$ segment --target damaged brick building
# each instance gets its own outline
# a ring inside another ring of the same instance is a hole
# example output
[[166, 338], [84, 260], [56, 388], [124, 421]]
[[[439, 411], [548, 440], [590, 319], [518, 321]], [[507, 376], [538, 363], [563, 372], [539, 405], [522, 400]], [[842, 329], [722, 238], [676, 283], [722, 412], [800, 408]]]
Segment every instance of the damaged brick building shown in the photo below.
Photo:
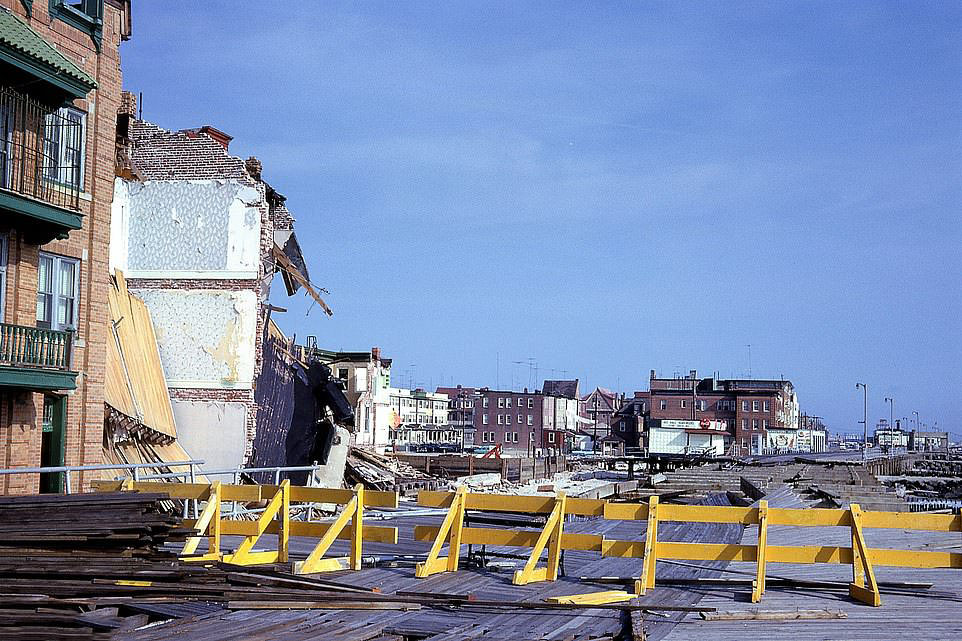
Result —
[[[233, 468], [269, 458], [275, 466], [291, 462], [285, 452], [257, 452], [258, 421], [286, 420], [289, 428], [291, 418], [271, 411], [271, 399], [257, 398], [258, 378], [283, 372], [284, 384], [276, 390], [292, 402], [292, 346], [273, 323], [268, 298], [273, 277], [280, 272], [289, 295], [303, 287], [329, 315], [331, 311], [310, 284], [308, 271], [294, 232], [294, 219], [285, 204], [285, 198], [263, 179], [261, 163], [254, 157], [243, 160], [229, 154], [230, 136], [211, 126], [171, 132], [133, 117], [132, 96], [125, 129], [119, 133], [127, 151], [130, 175], [115, 182], [111, 234], [110, 267], [124, 272], [129, 290], [145, 302], [152, 316], [180, 443], [192, 457], [206, 461], [205, 469]], [[262, 442], [262, 448], [286, 448], [281, 438]]]

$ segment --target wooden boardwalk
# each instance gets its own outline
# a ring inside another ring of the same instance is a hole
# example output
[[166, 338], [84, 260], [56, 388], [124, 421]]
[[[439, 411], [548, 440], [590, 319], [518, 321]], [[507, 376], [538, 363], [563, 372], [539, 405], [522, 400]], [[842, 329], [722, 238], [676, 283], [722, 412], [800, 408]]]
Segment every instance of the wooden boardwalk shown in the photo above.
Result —
[[[433, 641], [461, 641], [478, 638], [490, 641], [554, 639], [594, 639], [615, 638], [626, 628], [625, 613], [610, 609], [552, 610], [425, 608], [412, 611], [330, 610], [294, 611], [280, 610], [224, 611], [178, 620], [118, 637], [140, 641], [175, 638], [207, 641], [249, 639], [319, 639], [343, 641], [360, 641], [415, 636]], [[368, 568], [360, 571], [324, 574], [325, 578], [364, 587], [377, 587], [385, 594], [407, 591], [471, 594], [480, 600], [539, 601], [549, 596], [597, 592], [615, 587], [580, 582], [580, 576], [635, 576], [641, 573], [641, 559], [602, 558], [594, 552], [566, 551], [564, 561], [565, 576], [556, 581], [517, 586], [511, 583], [513, 569], [502, 572], [470, 570], [435, 575], [424, 579], [414, 578], [414, 567]], [[659, 530], [661, 540], [684, 541], [737, 542], [742, 537], [741, 525], [702, 524], [695, 528], [681, 524], [665, 524]], [[440, 523], [440, 517], [398, 518], [400, 545], [365, 544], [365, 556], [389, 556], [427, 553], [430, 544], [413, 541], [413, 526]], [[612, 538], [644, 540], [645, 523], [597, 520], [566, 523], [566, 531], [603, 533]], [[687, 589], [659, 588], [638, 601], [689, 606], [702, 596]], [[662, 563], [658, 575], [681, 578], [718, 577], [717, 569], [692, 569]], [[311, 541], [292, 539], [292, 557], [304, 557], [310, 552]], [[668, 629], [680, 617], [674, 616], [653, 623], [651, 627]], [[489, 548], [489, 551], [524, 554], [525, 548]], [[334, 554], [346, 553], [346, 543], [338, 543]], [[728, 504], [722, 494], [713, 498], [714, 504]]]

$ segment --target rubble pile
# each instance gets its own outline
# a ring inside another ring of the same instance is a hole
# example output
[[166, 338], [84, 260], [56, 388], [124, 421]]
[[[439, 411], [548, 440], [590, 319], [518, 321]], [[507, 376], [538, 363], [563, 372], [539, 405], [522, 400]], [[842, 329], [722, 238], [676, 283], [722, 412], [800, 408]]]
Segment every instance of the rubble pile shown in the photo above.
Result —
[[345, 471], [345, 480], [350, 484], [361, 483], [368, 489], [386, 491], [395, 491], [402, 495], [414, 494], [421, 489], [437, 489], [441, 482], [435, 477], [416, 469], [409, 464], [392, 457], [379, 454], [371, 450], [362, 448], [351, 448], [348, 454]]

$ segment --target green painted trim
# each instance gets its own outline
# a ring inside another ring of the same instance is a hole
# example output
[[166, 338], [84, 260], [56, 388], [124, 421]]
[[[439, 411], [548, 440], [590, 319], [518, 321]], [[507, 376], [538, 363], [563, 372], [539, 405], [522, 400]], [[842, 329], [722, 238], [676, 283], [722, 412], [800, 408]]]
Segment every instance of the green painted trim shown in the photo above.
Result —
[[103, 34], [103, 0], [96, 3], [99, 9], [100, 16], [92, 16], [71, 5], [66, 4], [65, 0], [49, 0], [49, 13], [52, 18], [59, 19], [69, 25], [89, 35], [93, 41], [99, 55], [101, 51]]
[[18, 68], [35, 77], [44, 81], [58, 89], [67, 92], [72, 98], [84, 98], [91, 90], [96, 88], [96, 83], [91, 86], [73, 78], [60, 73], [43, 63], [18, 51], [0, 46], [0, 60]]
[[82, 228], [83, 215], [79, 213], [4, 191], [0, 191], [0, 210], [22, 215], [57, 227], [59, 231], [66, 233], [72, 230], [78, 230]]
[[77, 372], [16, 367], [0, 366], [0, 388], [6, 387], [40, 391], [73, 390], [77, 388], [76, 382]]

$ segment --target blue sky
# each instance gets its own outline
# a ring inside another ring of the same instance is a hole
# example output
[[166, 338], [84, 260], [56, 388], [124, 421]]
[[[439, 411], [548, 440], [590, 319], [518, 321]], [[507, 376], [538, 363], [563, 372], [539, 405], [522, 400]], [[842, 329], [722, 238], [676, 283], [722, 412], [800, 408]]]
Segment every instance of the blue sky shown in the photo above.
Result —
[[144, 118], [170, 129], [211, 124], [233, 135], [232, 153], [261, 158], [266, 179], [287, 197], [315, 284], [327, 288], [335, 316], [328, 319], [302, 295], [289, 300], [275, 287], [274, 303], [290, 309], [280, 322], [287, 333], [312, 334], [327, 348], [361, 350], [377, 345], [395, 362], [395, 383], [519, 386], [534, 381], [533, 358], [540, 378], [566, 376], [626, 392], [646, 388], [649, 369], [740, 376], [754, 376], [792, 379], [804, 411], [822, 416], [834, 431], [860, 431], [862, 400], [855, 381], [868, 382], [870, 421], [890, 414], [884, 396], [895, 397], [897, 418], [919, 410], [923, 422], [962, 434], [962, 267], [962, 4], [939, 2], [674, 3], [376, 2], [261, 3], [208, 1], [187, 3], [134, 2], [134, 37], [122, 50], [126, 89], [143, 93]]

